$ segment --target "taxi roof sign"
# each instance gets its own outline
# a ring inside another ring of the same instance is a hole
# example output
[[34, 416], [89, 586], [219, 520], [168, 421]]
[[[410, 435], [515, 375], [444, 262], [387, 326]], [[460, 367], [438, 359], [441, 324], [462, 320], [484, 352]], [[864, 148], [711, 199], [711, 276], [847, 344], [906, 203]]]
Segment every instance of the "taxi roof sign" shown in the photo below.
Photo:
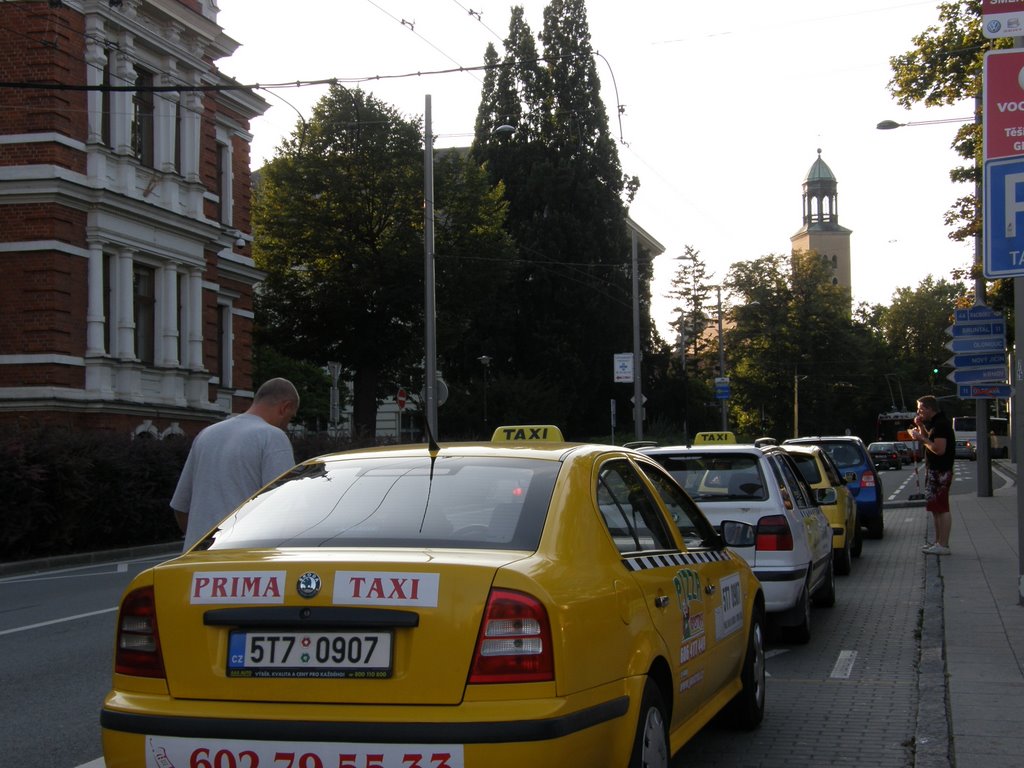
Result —
[[560, 429], [556, 426], [550, 425], [510, 425], [508, 426], [499, 426], [494, 432], [491, 439], [492, 442], [565, 442]]
[[707, 431], [697, 433], [694, 438], [693, 444], [697, 445], [704, 444], [734, 444], [737, 442], [734, 433], [726, 431]]

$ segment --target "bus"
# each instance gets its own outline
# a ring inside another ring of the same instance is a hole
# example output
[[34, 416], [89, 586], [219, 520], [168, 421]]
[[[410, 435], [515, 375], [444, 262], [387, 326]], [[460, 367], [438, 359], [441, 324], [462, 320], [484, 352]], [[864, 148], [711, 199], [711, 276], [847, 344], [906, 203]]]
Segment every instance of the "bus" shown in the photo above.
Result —
[[[1009, 420], [1004, 417], [988, 416], [990, 458], [1007, 458], [1009, 454]], [[953, 429], [958, 440], [965, 439], [973, 442], [977, 446], [977, 433], [976, 418], [972, 416], [954, 416], [952, 420]]]
[[879, 414], [877, 420], [876, 440], [890, 442], [905, 439], [898, 436], [900, 432], [909, 431], [913, 426], [916, 412], [910, 411], [894, 411]]

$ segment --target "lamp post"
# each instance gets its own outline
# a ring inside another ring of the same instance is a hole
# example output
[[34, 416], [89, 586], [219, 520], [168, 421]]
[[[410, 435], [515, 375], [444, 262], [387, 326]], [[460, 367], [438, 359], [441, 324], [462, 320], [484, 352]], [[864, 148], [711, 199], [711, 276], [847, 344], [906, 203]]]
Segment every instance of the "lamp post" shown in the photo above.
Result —
[[[424, 205], [424, 295], [425, 371], [424, 393], [425, 417], [429, 433], [435, 441], [439, 438], [438, 429], [438, 392], [436, 334], [434, 211], [434, 148], [432, 128], [432, 110], [431, 95], [427, 94], [425, 98], [424, 119], [424, 183], [423, 187]], [[505, 135], [513, 132], [515, 128], [510, 125], [500, 125], [491, 132], [495, 135]]]
[[[993, 496], [990, 449], [988, 441], [982, 439], [978, 444], [977, 467], [977, 497], [989, 497]], [[973, 117], [940, 119], [902, 123], [886, 120], [879, 122], [876, 127], [882, 130], [886, 130], [910, 126], [973, 121], [978, 127], [982, 123], [983, 111], [983, 98], [978, 93], [975, 97], [975, 112]], [[974, 237], [975, 291], [975, 305], [984, 305], [986, 300], [986, 284], [982, 269], [983, 263], [983, 251], [982, 230], [979, 226]], [[979, 435], [987, 435], [989, 431], [989, 418], [987, 400], [978, 398], [975, 402], [975, 419]], [[975, 189], [976, 218], [980, 221], [981, 217], [977, 208], [982, 202], [982, 176], [980, 168], [976, 176]], [[1020, 503], [1024, 504], [1024, 495]]]
[[477, 359], [484, 367], [483, 405], [483, 416], [485, 431], [485, 438], [487, 437], [486, 433], [488, 429], [487, 393], [489, 373], [489, 367], [493, 357], [486, 355], [480, 355]]
[[799, 399], [798, 395], [799, 389], [799, 382], [807, 378], [807, 375], [800, 375], [795, 372], [794, 375], [794, 388], [793, 411], [793, 437], [795, 438], [799, 437], [798, 421], [799, 415]]
[[[716, 286], [717, 294], [717, 319], [718, 341], [719, 373], [720, 378], [725, 378], [725, 367], [722, 306], [721, 285]], [[721, 431], [728, 431], [728, 403], [727, 398], [721, 398]]]

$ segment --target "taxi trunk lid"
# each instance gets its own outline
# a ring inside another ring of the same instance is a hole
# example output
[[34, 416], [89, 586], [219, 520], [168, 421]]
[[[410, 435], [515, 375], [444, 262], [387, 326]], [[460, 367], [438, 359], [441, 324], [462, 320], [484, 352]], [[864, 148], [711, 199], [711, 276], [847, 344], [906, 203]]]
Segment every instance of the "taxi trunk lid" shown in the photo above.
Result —
[[461, 702], [484, 608], [497, 570], [527, 555], [521, 552], [394, 550], [317, 550], [278, 550], [208, 553], [180, 558], [156, 569], [154, 583], [158, 627], [169, 691], [176, 698], [234, 701], [273, 701], [319, 703], [455, 704]]

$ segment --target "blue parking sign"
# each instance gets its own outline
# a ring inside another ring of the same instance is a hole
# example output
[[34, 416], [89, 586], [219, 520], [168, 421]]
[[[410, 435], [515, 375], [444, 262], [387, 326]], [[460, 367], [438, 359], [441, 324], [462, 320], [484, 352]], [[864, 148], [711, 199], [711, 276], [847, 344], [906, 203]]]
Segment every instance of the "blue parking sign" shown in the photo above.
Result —
[[985, 162], [983, 195], [984, 203], [983, 270], [985, 277], [989, 279], [1024, 276], [1024, 157], [1013, 157]]

